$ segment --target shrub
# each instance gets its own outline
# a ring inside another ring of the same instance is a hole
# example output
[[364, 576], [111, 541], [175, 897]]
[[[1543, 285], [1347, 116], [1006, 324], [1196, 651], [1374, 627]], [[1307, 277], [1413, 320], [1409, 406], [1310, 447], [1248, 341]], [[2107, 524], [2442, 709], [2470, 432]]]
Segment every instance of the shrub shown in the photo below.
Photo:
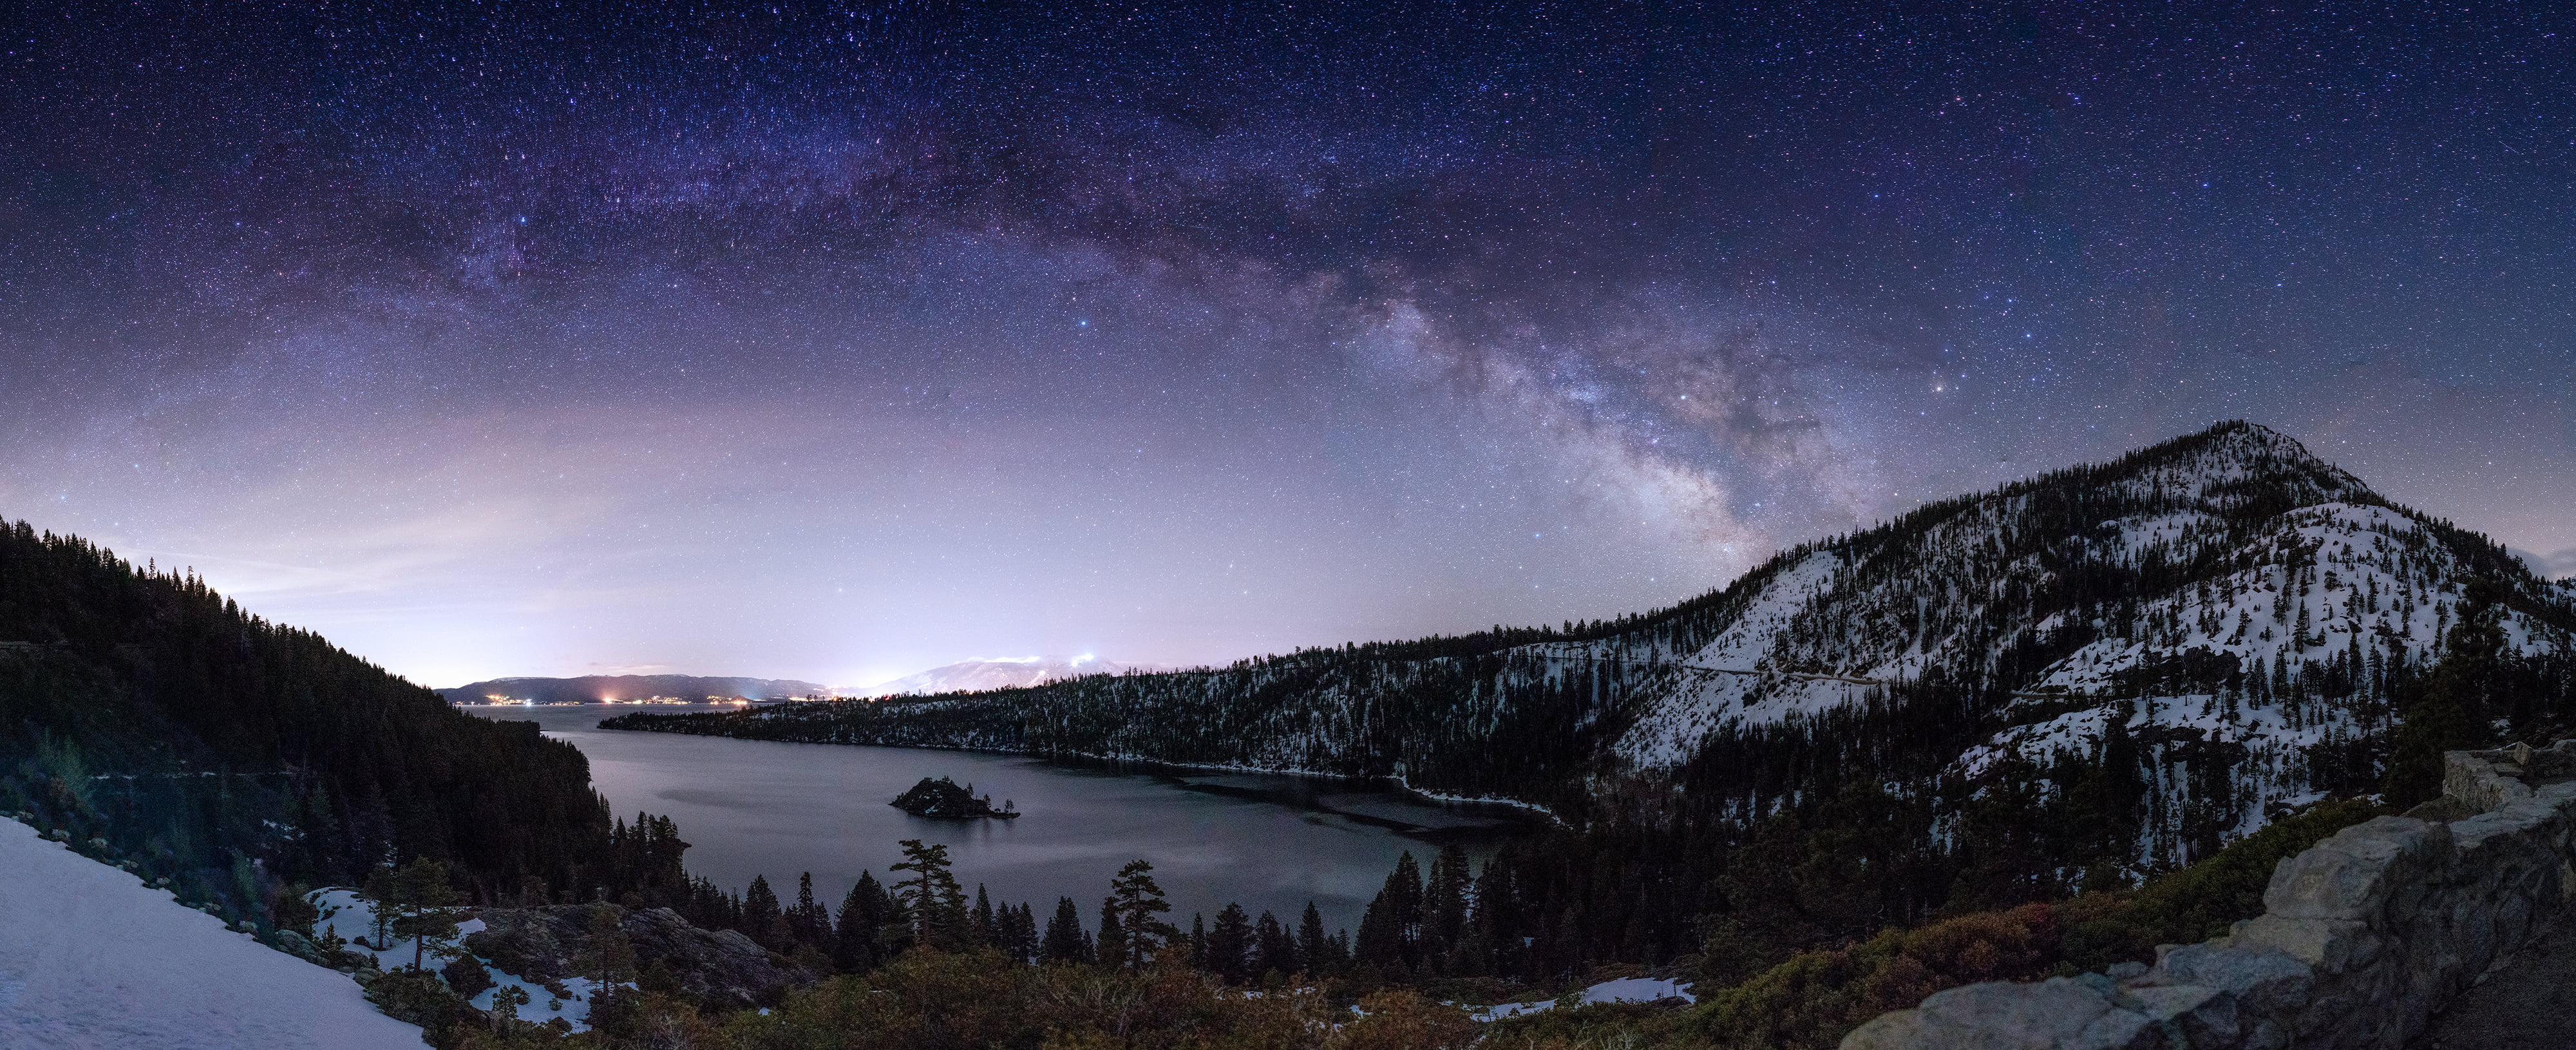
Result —
[[2330, 801], [2276, 822], [2190, 867], [2164, 875], [2133, 891], [2097, 893], [2062, 902], [2026, 904], [2009, 910], [1971, 913], [1906, 931], [1889, 931], [1842, 949], [1803, 952], [1730, 988], [1706, 996], [1685, 1028], [1709, 1045], [1734, 1048], [1832, 1049], [1851, 1028], [1885, 1011], [1910, 1007], [1935, 991], [1983, 981], [2024, 981], [2150, 959], [2157, 943], [2195, 943], [2226, 932], [2232, 922], [2261, 914], [2263, 892], [2277, 864], [2342, 829], [2388, 811], [2372, 802]]

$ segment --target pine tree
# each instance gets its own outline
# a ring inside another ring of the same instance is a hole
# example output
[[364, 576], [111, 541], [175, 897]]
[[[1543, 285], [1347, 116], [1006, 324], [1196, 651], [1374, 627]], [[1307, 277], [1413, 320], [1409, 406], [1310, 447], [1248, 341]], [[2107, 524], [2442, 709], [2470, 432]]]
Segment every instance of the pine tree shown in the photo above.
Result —
[[495, 991], [493, 997], [493, 1008], [489, 1013], [496, 1032], [508, 1033], [517, 1023], [517, 1008], [531, 1003], [531, 996], [525, 989], [515, 986], [504, 986]]
[[[1151, 875], [1152, 864], [1140, 859], [1127, 863], [1112, 881], [1112, 893], [1106, 906], [1115, 911], [1122, 939], [1121, 952], [1114, 957], [1127, 969], [1142, 969], [1179, 936], [1179, 931], [1159, 916], [1171, 910], [1163, 892]], [[1107, 926], [1104, 922], [1104, 940], [1101, 948], [1104, 964], [1113, 959], [1106, 942]]]
[[1264, 911], [1254, 925], [1254, 961], [1249, 971], [1257, 975], [1275, 975], [1285, 977], [1299, 972], [1300, 967], [1295, 939], [1288, 929], [1270, 912]]
[[740, 931], [764, 947], [774, 951], [789, 947], [780, 936], [784, 931], [784, 914], [779, 899], [763, 875], [756, 874], [743, 897]]
[[800, 873], [797, 902], [789, 914], [788, 925], [794, 945], [822, 948], [830, 943], [830, 925], [828, 915], [815, 899], [811, 872]]
[[1423, 886], [1420, 869], [1408, 850], [1401, 855], [1396, 867], [1365, 911], [1358, 935], [1356, 950], [1360, 959], [1387, 968], [1410, 967], [1414, 960], [1422, 928]]
[[1094, 951], [1100, 965], [1113, 968], [1124, 968], [1131, 957], [1127, 937], [1119, 918], [1117, 901], [1114, 896], [1105, 898], [1101, 907], [1099, 931]]
[[891, 870], [914, 872], [913, 877], [896, 883], [893, 896], [903, 921], [916, 942], [949, 951], [965, 947], [969, 920], [961, 887], [951, 874], [946, 845], [926, 845], [920, 840], [901, 841], [907, 860], [890, 866]]
[[1460, 845], [1449, 843], [1436, 855], [1425, 890], [1421, 953], [1426, 958], [1439, 959], [1451, 952], [1466, 935], [1472, 874], [1469, 860]]
[[1318, 909], [1310, 899], [1303, 912], [1297, 932], [1297, 957], [1308, 974], [1320, 977], [1329, 971], [1338, 970], [1341, 961], [1334, 949], [1333, 943], [1328, 937]]
[[862, 973], [873, 969], [884, 960], [881, 942], [884, 930], [896, 920], [895, 912], [887, 893], [870, 872], [864, 871], [845, 897], [835, 922], [833, 959], [836, 967], [846, 973]]
[[618, 907], [600, 902], [589, 907], [585, 944], [579, 960], [580, 969], [594, 981], [594, 988], [605, 989], [634, 977], [636, 954], [630, 939], [623, 929]]
[[1032, 910], [1028, 904], [1023, 903], [1015, 906], [1007, 905], [1002, 909], [1004, 924], [1002, 951], [1016, 963], [1026, 965], [1035, 961], [1038, 945], [1037, 929]]
[[1220, 913], [1213, 929], [1205, 934], [1206, 951], [1201, 967], [1233, 984], [1243, 984], [1258, 973], [1251, 969], [1254, 931], [1246, 913], [1239, 904], [1229, 903]]
[[1050, 962], [1076, 963], [1092, 961], [1076, 905], [1070, 897], [1060, 897], [1059, 903], [1047, 925], [1044, 935], [1039, 945], [1039, 954], [1042, 960]]
[[424, 856], [399, 869], [381, 869], [362, 892], [376, 906], [381, 933], [415, 940], [415, 953], [410, 969], [422, 970], [427, 957], [449, 958], [456, 954], [450, 943], [457, 935], [457, 921], [452, 909], [463, 901], [448, 881], [445, 865]]
[[2392, 804], [2408, 807], [2440, 796], [2445, 772], [2444, 752], [2476, 746], [2479, 726], [2491, 711], [2490, 699], [2505, 638], [2501, 626], [2503, 588], [2483, 579], [2472, 579], [2466, 587], [2460, 618], [2446, 635], [2444, 655], [2423, 681], [2419, 694], [2403, 707], [2403, 720], [2391, 737], [2391, 754], [2383, 788], [2384, 797]]
[[969, 925], [973, 941], [978, 944], [998, 947], [1001, 943], [1001, 930], [984, 885], [979, 883], [971, 919]]

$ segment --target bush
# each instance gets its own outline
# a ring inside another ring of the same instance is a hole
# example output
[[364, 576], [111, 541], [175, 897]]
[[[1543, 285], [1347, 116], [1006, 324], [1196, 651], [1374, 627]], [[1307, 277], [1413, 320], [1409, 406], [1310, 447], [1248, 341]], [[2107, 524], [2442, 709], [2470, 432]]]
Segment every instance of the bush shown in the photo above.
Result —
[[433, 1045], [446, 1045], [470, 1008], [432, 973], [403, 969], [382, 973], [365, 981], [365, 997], [383, 1013], [398, 1020], [422, 1026], [425, 1038]]
[[1480, 1035], [1479, 1025], [1460, 1009], [1430, 1002], [1407, 989], [1377, 992], [1363, 999], [1359, 1007], [1366, 1016], [1347, 1024], [1330, 1045], [1336, 1050], [1461, 1050], [1477, 1042]]
[[448, 986], [459, 996], [469, 1000], [484, 990], [494, 987], [497, 983], [476, 957], [471, 954], [461, 954], [440, 971]]
[[2387, 807], [2357, 799], [2325, 802], [2279, 820], [2194, 865], [2160, 877], [2131, 893], [2069, 903], [2082, 914], [2071, 917], [2061, 955], [2078, 970], [2098, 969], [2120, 961], [2152, 962], [2156, 944], [2196, 943], [2225, 933], [2233, 922], [2262, 914], [2262, 896], [2277, 865], [2346, 827], [2391, 812]]
[[724, 1033], [743, 1050], [801, 1050], [824, 1047], [867, 1047], [873, 1050], [1081, 1050], [1112, 1047], [1127, 1050], [1313, 1050], [1331, 1015], [1322, 995], [1281, 994], [1250, 997], [1201, 973], [1177, 966], [1137, 973], [1074, 965], [1017, 966], [990, 949], [951, 953], [918, 947], [864, 976], [843, 976], [789, 995], [771, 1014], [738, 1013], [728, 1020]]
[[2158, 943], [2194, 943], [2224, 933], [2232, 922], [2262, 913], [2262, 895], [2277, 864], [2342, 829], [2387, 812], [2386, 807], [2356, 800], [2324, 803], [2263, 828], [2193, 866], [2160, 877], [2135, 891], [2098, 893], [2069, 900], [1959, 916], [1907, 931], [1887, 931], [1858, 944], [1832, 950], [1804, 952], [1702, 1000], [1687, 1028], [1708, 1045], [1733, 1048], [1832, 1049], [1850, 1029], [1882, 1012], [1910, 1007], [1935, 991], [1983, 981], [2025, 981], [2097, 969], [2119, 961], [2149, 961]]

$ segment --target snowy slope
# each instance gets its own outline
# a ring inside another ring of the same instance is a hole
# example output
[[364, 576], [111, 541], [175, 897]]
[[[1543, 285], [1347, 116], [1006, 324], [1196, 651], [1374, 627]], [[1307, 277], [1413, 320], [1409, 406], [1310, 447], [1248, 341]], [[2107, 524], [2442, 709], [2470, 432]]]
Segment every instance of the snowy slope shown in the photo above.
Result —
[[182, 906], [165, 891], [149, 889], [134, 875], [80, 856], [13, 820], [0, 822], [0, 1043], [13, 1048], [93, 1048], [123, 1050], [350, 1050], [422, 1047], [421, 1030], [377, 1013], [349, 977], [270, 949], [207, 915]]
[[[1932, 674], [2007, 691], [2009, 728], [1960, 755], [1956, 771], [1975, 778], [2009, 757], [2035, 764], [2091, 760], [2115, 721], [2149, 748], [2151, 818], [2141, 837], [2140, 862], [2177, 861], [2175, 826], [2187, 810], [2219, 815], [2236, 835], [2257, 828], [2280, 805], [2307, 802], [2325, 793], [2311, 756], [2339, 754], [2393, 726], [2385, 685], [2390, 670], [2430, 664], [2462, 610], [2464, 581], [2484, 575], [2526, 597], [2502, 622], [2511, 653], [2569, 652], [2570, 589], [2531, 576], [2493, 544], [2381, 500], [2356, 479], [2265, 428], [2241, 426], [2136, 462], [2038, 480], [1936, 508], [1915, 522], [1823, 544], [1760, 580], [1707, 645], [1671, 657], [1667, 674], [1638, 691], [1617, 755], [1633, 769], [1672, 769], [1692, 760], [1711, 733], [1780, 725], [1835, 709]], [[1539, 648], [1555, 654], [1623, 652], [1623, 638]], [[2191, 770], [2192, 762], [2226, 762], [2224, 771]]]
[[[2033, 493], [2002, 492], [1972, 501], [1902, 544], [1832, 543], [1771, 578], [1716, 640], [1675, 662], [1684, 673], [1646, 699], [1618, 750], [1634, 765], [1657, 768], [1688, 760], [1698, 738], [1717, 725], [1773, 722], [1851, 701], [1860, 687], [1918, 678], [1930, 667], [1971, 679], [1995, 672], [2001, 640], [2079, 632], [2099, 635], [2030, 680], [1997, 683], [2029, 692], [2103, 693], [2146, 664], [2195, 648], [2221, 653], [2243, 665], [2321, 664], [2362, 643], [2385, 660], [2427, 660], [2460, 601], [2459, 584], [2475, 570], [2416, 514], [2381, 504], [2359, 482], [2269, 430], [2249, 428], [2181, 458], [2132, 472], [2085, 495], [2154, 510], [2100, 521], [2070, 537], [2033, 536], [2045, 527], [2028, 520]], [[2178, 579], [2069, 623], [2070, 609], [2050, 608], [2041, 596], [2078, 571]], [[2242, 513], [2253, 489], [2298, 488], [2305, 481], [2320, 501], [2249, 520]], [[2517, 652], [2565, 648], [2568, 633], [2515, 612], [2505, 628]]]

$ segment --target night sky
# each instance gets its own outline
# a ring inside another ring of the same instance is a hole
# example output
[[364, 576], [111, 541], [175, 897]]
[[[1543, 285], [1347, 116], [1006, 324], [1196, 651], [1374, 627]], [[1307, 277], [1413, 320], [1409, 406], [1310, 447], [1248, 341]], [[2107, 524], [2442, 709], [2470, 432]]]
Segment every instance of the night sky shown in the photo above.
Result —
[[1941, 498], [2241, 417], [2280, 428], [2400, 501], [2490, 533], [2563, 577], [2576, 563], [2576, 16], [2418, 7], [1742, 5], [803, 6], [289, 5], [142, 3], [0, 16], [0, 514], [199, 572], [249, 605], [434, 686], [494, 675], [682, 671], [861, 683], [967, 657], [1093, 652], [1118, 661], [1214, 662], [1287, 647], [1639, 612], [1718, 586], [1774, 551]]

